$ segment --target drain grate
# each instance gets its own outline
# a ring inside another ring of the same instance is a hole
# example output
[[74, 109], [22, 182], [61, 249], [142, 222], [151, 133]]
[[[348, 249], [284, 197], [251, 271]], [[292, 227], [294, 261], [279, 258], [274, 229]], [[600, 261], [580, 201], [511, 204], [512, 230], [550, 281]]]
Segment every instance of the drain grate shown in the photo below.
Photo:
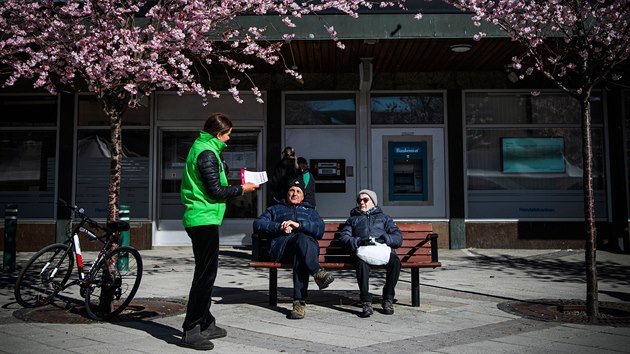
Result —
[[[35, 308], [27, 308], [16, 310], [12, 315], [22, 321], [29, 322], [58, 323], [77, 324], [98, 322], [90, 318], [87, 313], [83, 304], [73, 303], [63, 303], [57, 302], [46, 306]], [[115, 318], [108, 322], [143, 320], [148, 320], [157, 318], [177, 315], [185, 313], [186, 309], [186, 303], [182, 300], [158, 298], [160, 299], [134, 299], [126, 309]]]
[[610, 326], [619, 327], [630, 327], [630, 303], [604, 302], [599, 302], [599, 316], [595, 318], [591, 318], [586, 315], [586, 302], [582, 300], [568, 300], [536, 299], [538, 300], [518, 301], [509, 302], [498, 304], [498, 308], [506, 312], [528, 318], [539, 320], [560, 322]]

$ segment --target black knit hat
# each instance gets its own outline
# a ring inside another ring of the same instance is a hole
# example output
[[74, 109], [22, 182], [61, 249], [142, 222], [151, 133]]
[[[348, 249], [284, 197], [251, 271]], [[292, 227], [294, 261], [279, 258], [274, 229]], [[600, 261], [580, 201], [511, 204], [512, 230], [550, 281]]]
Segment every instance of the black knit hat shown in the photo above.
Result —
[[305, 190], [305, 186], [303, 180], [299, 178], [297, 178], [292, 180], [291, 180], [288, 185], [287, 190], [294, 186], [295, 186], [301, 189], [303, 193]]

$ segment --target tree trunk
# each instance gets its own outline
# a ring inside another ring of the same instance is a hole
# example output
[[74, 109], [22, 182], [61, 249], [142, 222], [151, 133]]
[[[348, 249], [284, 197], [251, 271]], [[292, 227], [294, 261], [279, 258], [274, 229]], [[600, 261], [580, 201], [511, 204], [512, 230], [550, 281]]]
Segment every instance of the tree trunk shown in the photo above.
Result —
[[586, 241], [585, 246], [586, 280], [587, 289], [586, 300], [586, 305], [587, 315], [593, 321], [599, 314], [598, 290], [596, 260], [596, 244], [597, 235], [595, 223], [595, 216], [593, 184], [592, 165], [593, 156], [592, 145], [591, 122], [590, 92], [582, 97], [582, 136], [583, 147], [582, 151], [583, 159], [584, 208], [586, 229], [585, 230]]
[[98, 97], [99, 101], [104, 112], [110, 123], [111, 142], [110, 179], [108, 191], [108, 220], [118, 220], [119, 214], [120, 193], [122, 173], [123, 145], [122, 144], [122, 116], [128, 104], [129, 98], [125, 90], [109, 92]]
[[110, 116], [111, 132], [111, 150], [110, 173], [110, 182], [108, 190], [108, 220], [118, 220], [119, 203], [122, 172], [122, 160], [123, 156], [122, 151], [122, 121], [121, 117], [122, 113]]

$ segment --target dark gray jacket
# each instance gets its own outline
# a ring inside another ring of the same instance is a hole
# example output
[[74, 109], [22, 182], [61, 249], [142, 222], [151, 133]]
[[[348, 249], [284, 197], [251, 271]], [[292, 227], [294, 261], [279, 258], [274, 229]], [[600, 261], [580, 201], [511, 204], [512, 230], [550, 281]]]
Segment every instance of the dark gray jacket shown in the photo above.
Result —
[[364, 213], [357, 208], [352, 209], [350, 217], [346, 220], [339, 237], [340, 241], [350, 250], [355, 252], [361, 242], [370, 238], [374, 238], [378, 241], [386, 244], [393, 249], [399, 248], [402, 244], [402, 235], [399, 229], [391, 217], [385, 214], [378, 206]]

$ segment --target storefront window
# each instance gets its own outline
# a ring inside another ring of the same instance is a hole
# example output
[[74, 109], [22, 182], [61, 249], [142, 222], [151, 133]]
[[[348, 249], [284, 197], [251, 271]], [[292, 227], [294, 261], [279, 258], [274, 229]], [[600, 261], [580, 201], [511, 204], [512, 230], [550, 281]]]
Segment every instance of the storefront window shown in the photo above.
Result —
[[[471, 125], [477, 124], [488, 125], [533, 124], [541, 125], [554, 124], [581, 124], [580, 106], [576, 99], [562, 93], [545, 93], [535, 96], [528, 92], [502, 92], [500, 93], [467, 93], [466, 98], [466, 124]], [[591, 104], [593, 124], [601, 124], [603, 120], [602, 102], [599, 95], [594, 94]]]
[[[77, 157], [76, 196], [77, 204], [85, 209], [90, 216], [106, 218], [107, 214], [108, 188], [109, 188], [111, 152], [109, 130], [80, 130], [77, 135]], [[145, 219], [149, 217], [149, 133], [148, 129], [140, 130], [123, 130], [122, 137], [123, 146], [122, 175], [120, 194], [120, 204], [130, 206], [130, 213], [132, 218]]]
[[53, 218], [55, 209], [54, 196], [55, 192], [56, 144], [57, 100], [55, 96], [0, 96], [0, 109], [2, 109], [0, 124], [3, 128], [0, 132], [0, 205], [4, 214], [4, 204], [18, 204], [18, 218]]
[[285, 125], [352, 125], [356, 124], [356, 100], [354, 94], [287, 94], [285, 97]]
[[[76, 203], [85, 209], [90, 216], [107, 218], [107, 206], [110, 175], [111, 148], [110, 144], [111, 136], [109, 124], [94, 96], [90, 95], [79, 95], [78, 100], [78, 114], [77, 153], [76, 192]], [[123, 147], [122, 176], [120, 195], [120, 205], [129, 205], [131, 218], [142, 219], [149, 219], [150, 182], [149, 144], [150, 142], [149, 117], [148, 103], [144, 107], [128, 108], [122, 118], [123, 125], [122, 140]]]
[[[181, 179], [187, 156], [191, 146], [199, 135], [199, 131], [163, 131], [161, 139], [163, 148], [161, 165], [162, 171], [160, 201], [160, 219], [180, 219], [185, 211], [180, 199]], [[232, 185], [241, 185], [240, 168], [256, 171], [257, 163], [258, 131], [234, 131], [231, 136], [226, 149], [222, 152], [222, 156], [229, 169], [228, 174], [228, 182]], [[256, 193], [248, 193], [237, 198], [228, 199], [225, 218], [257, 218], [257, 203], [258, 199]]]
[[[467, 148], [468, 190], [576, 190], [581, 192], [583, 188], [582, 171], [581, 128], [557, 128], [553, 129], [467, 129]], [[594, 189], [599, 190], [605, 189], [605, 181], [603, 172], [602, 145], [603, 133], [602, 129], [594, 129], [593, 134], [593, 143], [595, 147], [593, 173]]]
[[442, 93], [413, 93], [411, 94], [372, 94], [370, 99], [371, 107], [371, 123], [375, 125], [384, 124], [444, 124], [444, 101]]
[[[103, 111], [103, 110], [93, 95], [79, 95], [78, 103], [79, 115], [78, 126], [98, 126], [109, 125], [108, 120]], [[127, 108], [123, 115], [123, 126], [149, 126], [149, 116], [148, 98], [143, 98], [137, 107], [131, 108]]]
[[[583, 187], [581, 115], [579, 102], [569, 96], [557, 93], [542, 94], [533, 97], [530, 93], [466, 93], [466, 153], [468, 201], [468, 218], [521, 218], [525, 219], [564, 218], [583, 218]], [[606, 183], [601, 101], [597, 95], [593, 101], [593, 183], [595, 191], [596, 217], [606, 217]]]

